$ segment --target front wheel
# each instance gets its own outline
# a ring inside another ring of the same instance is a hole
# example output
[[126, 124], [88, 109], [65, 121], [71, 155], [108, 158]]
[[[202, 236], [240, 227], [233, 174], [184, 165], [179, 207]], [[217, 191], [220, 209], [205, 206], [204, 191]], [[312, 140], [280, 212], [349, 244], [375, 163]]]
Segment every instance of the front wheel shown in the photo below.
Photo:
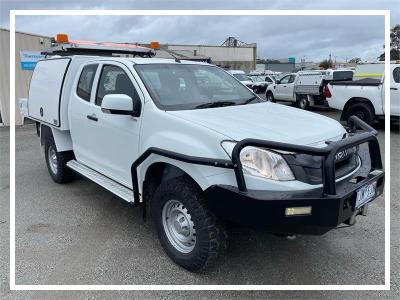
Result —
[[163, 182], [156, 191], [151, 202], [151, 209], [152, 217], [155, 223], [161, 244], [169, 257], [176, 263], [186, 269], [193, 272], [200, 271], [212, 265], [215, 261], [227, 249], [227, 235], [225, 227], [205, 206], [203, 202], [201, 190], [192, 182], [188, 178], [180, 177]]
[[276, 102], [276, 101], [274, 97], [272, 92], [267, 92], [266, 97], [267, 101], [272, 102]]

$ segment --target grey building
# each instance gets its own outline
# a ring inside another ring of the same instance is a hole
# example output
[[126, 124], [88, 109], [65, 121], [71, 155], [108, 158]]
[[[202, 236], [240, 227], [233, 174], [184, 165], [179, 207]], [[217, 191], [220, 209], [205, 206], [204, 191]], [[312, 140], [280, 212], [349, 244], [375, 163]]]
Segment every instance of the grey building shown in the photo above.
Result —
[[23, 69], [21, 62], [21, 51], [40, 51], [51, 46], [51, 38], [46, 36], [39, 35], [21, 32], [16, 32], [15, 39], [15, 55], [16, 59], [15, 64], [15, 99], [10, 99], [10, 79], [9, 75], [10, 63], [10, 33], [8, 29], [0, 29], [0, 64], [3, 68], [0, 68], [0, 105], [1, 123], [6, 126], [8, 126], [10, 122], [10, 100], [15, 101], [16, 105], [15, 120], [17, 125], [22, 125], [22, 120], [18, 103], [18, 98], [27, 98], [30, 80], [33, 72], [32, 70]]
[[195, 56], [198, 55], [211, 58], [212, 63], [222, 67], [224, 67], [236, 70], [241, 70], [248, 72], [256, 69], [257, 46], [255, 43], [249, 44], [239, 43], [235, 45], [191, 45], [182, 45], [170, 44], [164, 45], [168, 50], [177, 51], [184, 51], [191, 54]]
[[296, 68], [295, 63], [266, 63], [265, 65], [264, 63], [265, 69], [266, 70], [268, 70], [276, 72], [290, 73], [295, 71]]

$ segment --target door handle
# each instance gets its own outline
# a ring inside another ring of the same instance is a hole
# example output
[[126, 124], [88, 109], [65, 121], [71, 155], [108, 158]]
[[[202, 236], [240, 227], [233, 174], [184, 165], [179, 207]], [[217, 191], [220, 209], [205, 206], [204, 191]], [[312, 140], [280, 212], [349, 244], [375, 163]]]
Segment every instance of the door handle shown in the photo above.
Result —
[[89, 120], [96, 121], [97, 123], [98, 119], [97, 116], [94, 114], [90, 115], [87, 115], [87, 117]]
[[389, 89], [394, 90], [398, 90], [398, 88], [392, 88], [392, 87]]
[[287, 87], [285, 84], [283, 87]]

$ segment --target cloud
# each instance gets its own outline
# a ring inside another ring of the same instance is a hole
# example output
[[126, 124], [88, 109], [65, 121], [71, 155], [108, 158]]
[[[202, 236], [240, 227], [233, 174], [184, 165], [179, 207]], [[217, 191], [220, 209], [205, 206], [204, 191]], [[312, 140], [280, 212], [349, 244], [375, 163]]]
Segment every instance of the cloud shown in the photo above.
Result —
[[[198, 44], [220, 44], [229, 36], [234, 36], [247, 43], [257, 42], [258, 57], [269, 58], [282, 58], [295, 55], [298, 60], [302, 57], [315, 61], [325, 58], [330, 52], [340, 60], [359, 56], [365, 59], [375, 59], [383, 50], [383, 33], [384, 24], [383, 17], [375, 16], [318, 17], [302, 16], [229, 17], [193, 16], [162, 16], [158, 17], [140, 16], [116, 16], [92, 17], [88, 16], [58, 17], [17, 17], [17, 30], [53, 36], [58, 32], [68, 33], [72, 38], [105, 41], [134, 42], [148, 42], [155, 39], [163, 43]], [[360, 9], [388, 9], [394, 2], [389, 0], [373, 1], [350, 1], [338, 0], [333, 2], [309, 0], [288, 1], [284, 0], [254, 1], [230, 0], [228, 6], [226, 1], [180, 1], [176, 0], [139, 2], [135, 1], [67, 1], [50, 2], [46, 1], [4, 1], [1, 10], [2, 27], [7, 27], [7, 16], [9, 9], [124, 9], [281, 9]], [[392, 24], [399, 23], [399, 10], [392, 12]]]
[[383, 31], [384, 21], [382, 16], [334, 16], [330, 17], [310, 16], [159, 16], [24, 16], [17, 16], [16, 25], [18, 30], [53, 36], [59, 32], [68, 33], [71, 38], [101, 41], [130, 42], [148, 42], [156, 40], [162, 43], [193, 44], [203, 44], [220, 45], [229, 36], [234, 36], [246, 43], [257, 43], [258, 56], [264, 58], [284, 58], [289, 56], [304, 57], [308, 60], [320, 60], [326, 57], [331, 53], [340, 60], [347, 58], [358, 57], [365, 59], [375, 59], [382, 51], [384, 40]]

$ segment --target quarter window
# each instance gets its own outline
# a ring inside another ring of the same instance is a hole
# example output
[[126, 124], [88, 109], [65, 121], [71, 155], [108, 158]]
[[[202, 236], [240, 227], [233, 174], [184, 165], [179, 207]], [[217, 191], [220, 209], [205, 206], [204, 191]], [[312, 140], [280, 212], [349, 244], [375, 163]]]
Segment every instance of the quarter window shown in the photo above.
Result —
[[120, 67], [109, 65], [105, 65], [102, 70], [97, 91], [96, 99], [95, 103], [100, 106], [104, 97], [109, 94], [124, 94], [129, 96], [133, 99], [139, 99], [137, 92], [132, 82], [128, 76]]
[[393, 71], [393, 78], [396, 83], [400, 83], [400, 67], [396, 67]]
[[97, 64], [91, 64], [93, 65], [88, 65], [83, 68], [78, 82], [77, 88], [77, 92], [78, 96], [84, 100], [89, 101], [90, 101], [91, 93], [92, 88], [95, 74], [98, 66]]

